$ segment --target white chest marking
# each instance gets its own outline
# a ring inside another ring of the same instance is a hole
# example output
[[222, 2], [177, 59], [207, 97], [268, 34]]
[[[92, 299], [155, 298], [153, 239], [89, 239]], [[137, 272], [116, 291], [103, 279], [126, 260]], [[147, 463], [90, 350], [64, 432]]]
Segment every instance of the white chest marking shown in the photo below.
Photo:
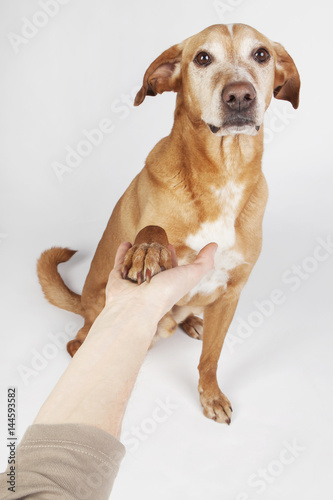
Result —
[[211, 188], [217, 198], [220, 206], [220, 212], [218, 217], [215, 221], [203, 223], [197, 232], [188, 236], [185, 243], [189, 247], [198, 252], [206, 245], [211, 242], [216, 242], [218, 245], [218, 249], [215, 255], [215, 266], [200, 282], [190, 293], [190, 298], [198, 293], [207, 294], [214, 292], [217, 288], [222, 286], [226, 287], [229, 277], [228, 271], [245, 261], [242, 254], [233, 249], [235, 242], [235, 230], [234, 225], [238, 206], [242, 196], [243, 188], [230, 181], [223, 189]]

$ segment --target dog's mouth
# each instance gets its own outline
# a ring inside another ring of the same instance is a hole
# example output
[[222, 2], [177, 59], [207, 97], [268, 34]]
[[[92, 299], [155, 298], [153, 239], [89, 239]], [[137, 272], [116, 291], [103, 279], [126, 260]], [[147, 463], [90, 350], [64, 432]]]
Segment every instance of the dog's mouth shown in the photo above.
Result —
[[247, 117], [241, 116], [232, 116], [225, 119], [221, 126], [217, 126], [212, 124], [207, 124], [213, 134], [224, 135], [242, 134], [253, 135], [257, 134], [260, 129], [261, 125], [256, 123], [253, 119]]

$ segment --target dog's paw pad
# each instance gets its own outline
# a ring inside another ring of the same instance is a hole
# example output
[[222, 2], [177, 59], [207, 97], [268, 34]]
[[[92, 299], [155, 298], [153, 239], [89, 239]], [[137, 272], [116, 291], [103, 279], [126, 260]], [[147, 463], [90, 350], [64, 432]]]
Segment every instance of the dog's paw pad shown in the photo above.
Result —
[[144, 243], [139, 245], [135, 245], [129, 249], [125, 256], [125, 257], [122, 269], [122, 276], [125, 280], [127, 278], [139, 284], [145, 281], [149, 282], [153, 276], [164, 270], [169, 269], [172, 267], [170, 250], [166, 247], [157, 243], [148, 244]]

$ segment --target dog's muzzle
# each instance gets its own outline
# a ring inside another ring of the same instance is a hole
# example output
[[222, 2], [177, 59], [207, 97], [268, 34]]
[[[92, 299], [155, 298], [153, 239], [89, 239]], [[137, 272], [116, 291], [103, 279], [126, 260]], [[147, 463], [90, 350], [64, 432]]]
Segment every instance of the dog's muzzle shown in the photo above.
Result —
[[260, 125], [256, 124], [255, 116], [256, 100], [256, 91], [254, 87], [250, 82], [241, 81], [239, 82], [229, 82], [224, 88], [221, 95], [223, 112], [223, 121], [222, 126], [218, 126], [211, 124], [207, 124], [214, 135], [223, 128], [224, 130], [232, 129], [234, 134], [235, 130], [239, 129], [239, 133], [246, 128], [259, 131]]

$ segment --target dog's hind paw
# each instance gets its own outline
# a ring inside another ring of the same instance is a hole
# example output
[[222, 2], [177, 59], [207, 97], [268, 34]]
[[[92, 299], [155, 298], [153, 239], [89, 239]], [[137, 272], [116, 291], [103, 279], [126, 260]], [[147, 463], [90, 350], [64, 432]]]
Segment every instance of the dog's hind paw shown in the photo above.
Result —
[[195, 315], [191, 314], [180, 324], [181, 328], [183, 329], [186, 334], [195, 339], [202, 340], [203, 338], [203, 320]]
[[149, 283], [152, 277], [162, 271], [172, 267], [171, 256], [170, 250], [166, 247], [158, 243], [143, 243], [138, 245], [135, 245], [129, 249], [125, 256], [125, 257], [122, 269], [122, 276], [125, 280], [127, 278], [140, 284], [145, 281]]

